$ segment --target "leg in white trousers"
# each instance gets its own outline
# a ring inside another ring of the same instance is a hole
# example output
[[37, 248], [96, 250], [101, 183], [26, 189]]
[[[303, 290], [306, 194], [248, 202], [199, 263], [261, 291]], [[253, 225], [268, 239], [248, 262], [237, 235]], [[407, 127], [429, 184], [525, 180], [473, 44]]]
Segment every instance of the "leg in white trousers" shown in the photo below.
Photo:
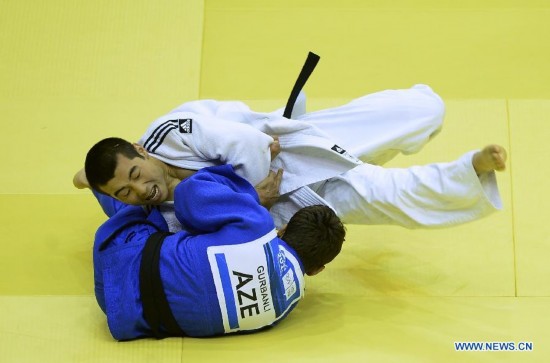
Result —
[[337, 177], [329, 179], [316, 192], [336, 210], [344, 223], [361, 224], [393, 224], [411, 228], [433, 228], [457, 225], [478, 219], [487, 215], [502, 207], [494, 172], [485, 173], [478, 177], [472, 165], [472, 157], [475, 152], [470, 152], [453, 162], [432, 164], [401, 169], [395, 169], [366, 164], [361, 165]]
[[418, 151], [435, 135], [441, 130], [445, 109], [443, 101], [428, 85], [416, 85], [409, 89], [389, 90], [367, 95], [356, 99], [342, 106], [299, 115], [298, 120], [310, 122], [322, 130], [338, 144], [353, 155], [370, 164], [382, 165], [400, 152], [410, 154]]

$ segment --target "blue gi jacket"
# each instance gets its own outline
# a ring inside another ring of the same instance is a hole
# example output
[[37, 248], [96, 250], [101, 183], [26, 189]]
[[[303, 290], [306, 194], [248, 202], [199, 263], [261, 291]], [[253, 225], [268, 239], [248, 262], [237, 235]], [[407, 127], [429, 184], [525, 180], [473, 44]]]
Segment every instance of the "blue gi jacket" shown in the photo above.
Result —
[[[296, 253], [283, 241], [277, 238], [272, 219], [267, 210], [260, 205], [256, 191], [247, 181], [236, 175], [229, 164], [204, 169], [179, 184], [175, 191], [175, 203], [176, 215], [186, 230], [167, 237], [162, 245], [160, 260], [160, 274], [167, 299], [173, 314], [181, 329], [189, 336], [209, 336], [235, 332], [256, 330], [274, 324], [290, 312], [304, 293], [303, 267]], [[125, 205], [108, 197], [97, 195], [102, 207], [111, 218], [97, 230], [94, 246], [95, 291], [98, 303], [107, 316], [109, 328], [115, 339], [126, 340], [153, 335], [143, 316], [139, 285], [139, 273], [142, 250], [148, 237], [157, 230], [168, 231], [166, 223], [155, 208], [148, 214], [142, 207]]]

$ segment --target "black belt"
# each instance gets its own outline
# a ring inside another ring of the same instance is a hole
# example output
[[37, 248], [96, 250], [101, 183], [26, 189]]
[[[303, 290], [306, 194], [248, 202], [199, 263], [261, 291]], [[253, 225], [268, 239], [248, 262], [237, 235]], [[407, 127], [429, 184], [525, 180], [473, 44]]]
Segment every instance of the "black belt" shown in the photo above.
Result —
[[291, 92], [290, 96], [287, 102], [283, 115], [286, 118], [291, 118], [292, 110], [299, 94], [301, 90], [307, 81], [309, 77], [315, 68], [320, 58], [319, 56], [311, 52], [309, 52], [308, 56], [300, 73]]
[[[158, 340], [169, 336], [183, 336], [185, 335], [177, 323], [173, 315], [165, 294], [160, 275], [159, 264], [161, 247], [165, 237], [172, 234], [167, 232], [156, 232], [149, 237], [142, 252], [140, 271], [140, 291], [143, 309], [143, 314], [146, 321], [149, 325], [154, 335]], [[161, 332], [161, 326], [167, 333]]]

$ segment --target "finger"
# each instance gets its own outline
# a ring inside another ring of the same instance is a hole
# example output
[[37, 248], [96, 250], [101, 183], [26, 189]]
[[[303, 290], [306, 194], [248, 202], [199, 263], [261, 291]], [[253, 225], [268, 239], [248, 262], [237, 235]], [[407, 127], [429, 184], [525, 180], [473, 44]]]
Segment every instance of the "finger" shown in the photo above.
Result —
[[274, 171], [270, 170], [268, 173], [268, 174], [265, 179], [264, 179], [257, 185], [263, 185], [265, 188], [265, 186], [271, 184], [269, 183], [273, 183], [273, 181], [276, 177], [276, 175]]
[[278, 186], [281, 184], [283, 175], [284, 172], [282, 168], [281, 168], [277, 170], [277, 173], [275, 177], [276, 182]]
[[276, 154], [280, 152], [281, 146], [279, 140], [276, 140], [269, 145], [269, 146], [271, 153], [275, 153]]

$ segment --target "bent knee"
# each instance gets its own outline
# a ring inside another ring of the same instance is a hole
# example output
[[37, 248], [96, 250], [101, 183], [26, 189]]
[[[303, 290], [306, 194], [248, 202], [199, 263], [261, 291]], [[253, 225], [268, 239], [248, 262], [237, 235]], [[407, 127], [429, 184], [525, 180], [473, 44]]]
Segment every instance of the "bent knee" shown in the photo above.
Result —
[[414, 89], [418, 91], [424, 95], [424, 101], [422, 107], [425, 121], [429, 122], [430, 126], [430, 129], [432, 129], [432, 135], [434, 135], [440, 131], [442, 126], [445, 115], [445, 104], [441, 97], [436, 93], [428, 86], [423, 84], [419, 84], [412, 87]]
[[434, 97], [432, 99], [432, 106], [430, 109], [431, 113], [430, 113], [433, 124], [437, 126], [437, 129], [440, 129], [443, 123], [444, 118], [445, 114], [445, 105], [443, 101], [438, 95], [434, 93]]

